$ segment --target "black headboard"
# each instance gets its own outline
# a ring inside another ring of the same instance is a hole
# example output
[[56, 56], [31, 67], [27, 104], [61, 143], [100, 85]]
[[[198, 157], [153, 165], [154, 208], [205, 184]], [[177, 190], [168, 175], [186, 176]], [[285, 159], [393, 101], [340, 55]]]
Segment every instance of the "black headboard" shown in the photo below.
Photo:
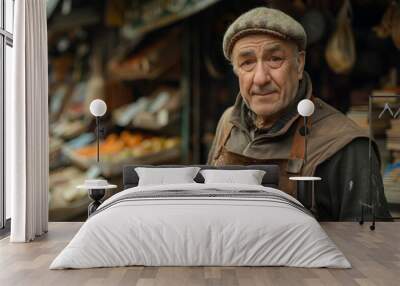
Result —
[[[218, 167], [206, 165], [188, 165], [191, 166], [196, 166], [202, 169], [228, 169], [232, 170], [249, 169], [255, 169], [267, 171], [263, 178], [262, 183], [263, 186], [278, 188], [279, 182], [279, 165], [254, 165], [242, 166], [238, 165], [222, 166]], [[137, 167], [188, 167], [184, 165], [161, 165], [157, 166], [149, 165], [128, 165], [123, 167], [123, 188], [125, 189], [137, 186], [139, 179], [135, 169]], [[200, 173], [195, 177], [195, 181], [199, 183], [203, 183], [204, 179]]]

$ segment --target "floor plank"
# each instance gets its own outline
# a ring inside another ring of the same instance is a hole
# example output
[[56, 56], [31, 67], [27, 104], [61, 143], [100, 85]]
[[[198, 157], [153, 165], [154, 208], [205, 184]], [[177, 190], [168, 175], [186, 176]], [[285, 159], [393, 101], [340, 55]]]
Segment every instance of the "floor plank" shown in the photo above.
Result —
[[215, 286], [219, 285], [236, 286], [295, 285], [390, 285], [399, 285], [397, 276], [400, 271], [400, 222], [379, 222], [375, 231], [370, 231], [368, 224], [362, 226], [352, 222], [328, 222], [321, 224], [330, 237], [344, 253], [352, 264], [353, 269], [316, 269], [281, 267], [146, 267], [142, 266], [77, 270], [64, 270], [50, 271], [48, 267], [57, 254], [64, 248], [81, 226], [82, 223], [75, 222], [67, 223], [58, 222], [49, 224], [49, 233], [30, 243], [10, 243], [8, 238], [0, 240], [0, 285], [4, 286], [13, 285], [50, 285], [54, 286], [97, 285], [173, 286], [187, 285], [200, 286]]

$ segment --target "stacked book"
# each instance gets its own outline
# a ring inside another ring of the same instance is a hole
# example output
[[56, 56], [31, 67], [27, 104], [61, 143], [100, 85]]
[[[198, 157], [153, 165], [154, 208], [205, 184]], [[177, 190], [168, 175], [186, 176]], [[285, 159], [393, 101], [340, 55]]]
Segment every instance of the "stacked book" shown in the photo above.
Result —
[[386, 140], [387, 149], [393, 151], [400, 151], [400, 117], [391, 120], [390, 122], [391, 128], [386, 130], [387, 142]]
[[[383, 90], [376, 90], [372, 92], [373, 99], [372, 100], [372, 110], [371, 114], [372, 122], [372, 127], [373, 135], [383, 136], [388, 134], [384, 131], [391, 127], [391, 120], [400, 118], [400, 96], [395, 96], [398, 94], [397, 91]], [[355, 122], [361, 127], [365, 129], [369, 129], [369, 120], [368, 118], [369, 114], [368, 105], [366, 101], [362, 106], [359, 101], [359, 105], [352, 105], [347, 115], [347, 116]]]
[[400, 204], [400, 160], [396, 159], [394, 159], [394, 163], [388, 165], [384, 173], [383, 179], [385, 194], [386, 197], [388, 202], [394, 204], [392, 203]]
[[[352, 106], [347, 114], [347, 116], [362, 128], [368, 130], [369, 128], [368, 109], [368, 105], [361, 105], [359, 106]], [[390, 119], [385, 113], [380, 119], [379, 116], [381, 111], [378, 107], [374, 106], [371, 113], [372, 119], [372, 131], [374, 135], [384, 135], [387, 128], [389, 129]]]
[[375, 90], [371, 93], [374, 97], [373, 102], [373, 104], [380, 107], [384, 107], [385, 105], [389, 105], [393, 107], [398, 105], [400, 101], [400, 97], [396, 96], [398, 95], [397, 90]]

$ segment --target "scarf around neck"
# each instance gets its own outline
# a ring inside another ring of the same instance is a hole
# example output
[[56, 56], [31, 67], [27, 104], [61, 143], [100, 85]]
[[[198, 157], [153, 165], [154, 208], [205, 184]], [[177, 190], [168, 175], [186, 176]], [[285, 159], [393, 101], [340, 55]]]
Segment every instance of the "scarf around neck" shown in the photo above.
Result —
[[281, 135], [285, 133], [296, 119], [300, 116], [297, 111], [297, 104], [303, 99], [311, 97], [312, 89], [312, 85], [311, 80], [307, 72], [303, 71], [303, 79], [299, 81], [298, 89], [295, 97], [291, 103], [286, 107], [281, 116], [274, 123], [270, 128], [257, 128], [255, 123], [257, 116], [249, 107], [240, 93], [237, 96], [232, 113], [230, 121], [233, 124], [244, 131], [249, 133], [253, 130], [257, 130], [261, 134], [271, 137]]

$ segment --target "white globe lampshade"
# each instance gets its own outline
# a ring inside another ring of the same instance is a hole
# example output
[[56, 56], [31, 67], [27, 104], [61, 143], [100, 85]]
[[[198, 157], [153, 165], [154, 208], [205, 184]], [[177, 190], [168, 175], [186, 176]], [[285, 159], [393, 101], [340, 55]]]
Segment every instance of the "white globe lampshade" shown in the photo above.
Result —
[[94, 99], [90, 104], [90, 110], [91, 114], [97, 117], [101, 117], [102, 116], [106, 113], [107, 109], [107, 107], [106, 103], [102, 100], [98, 99]]
[[314, 112], [315, 107], [312, 101], [308, 99], [302, 99], [298, 104], [297, 108], [298, 112], [301, 116], [306, 117], [311, 116]]

